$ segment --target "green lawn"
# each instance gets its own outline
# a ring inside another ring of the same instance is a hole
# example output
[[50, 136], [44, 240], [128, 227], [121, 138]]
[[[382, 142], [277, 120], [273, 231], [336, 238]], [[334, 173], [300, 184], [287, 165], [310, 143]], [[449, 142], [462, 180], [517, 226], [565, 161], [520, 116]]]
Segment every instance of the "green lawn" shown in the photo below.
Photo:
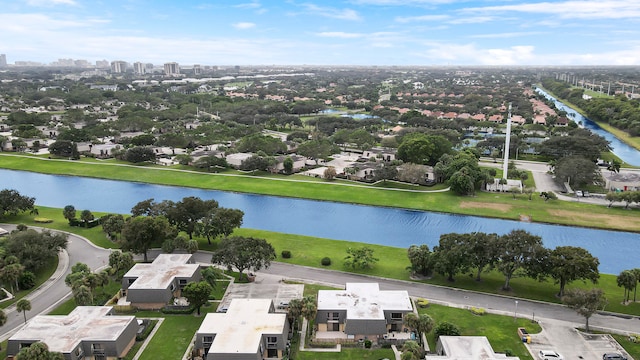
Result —
[[16, 296], [13, 299], [0, 302], [0, 309], [4, 309], [16, 302], [27, 295], [50, 279], [53, 274], [57, 268], [58, 264], [58, 257], [49, 260], [45, 265], [36, 275], [36, 281], [35, 286], [31, 289], [17, 291], [14, 295]]
[[319, 360], [324, 359], [331, 360], [335, 359], [348, 360], [357, 360], [364, 359], [377, 360], [386, 358], [389, 359], [395, 359], [394, 354], [392, 349], [371, 349], [349, 348], [343, 348], [340, 353], [330, 352], [326, 353], [320, 352], [297, 351], [292, 359], [297, 360]]
[[[180, 186], [281, 196], [294, 196], [302, 198], [400, 208], [462, 214], [518, 220], [522, 214], [530, 215], [533, 221], [539, 222], [640, 232], [640, 217], [637, 209], [610, 208], [576, 202], [554, 201], [545, 202], [535, 195], [530, 202], [525, 195], [520, 195], [514, 200], [511, 194], [501, 193], [478, 193], [474, 196], [459, 196], [449, 192], [433, 193], [406, 191], [349, 183], [311, 180], [288, 176], [264, 177], [229, 174], [214, 174], [191, 172], [164, 167], [139, 166], [110, 163], [101, 163], [78, 161], [55, 161], [32, 157], [17, 156], [0, 153], [2, 160], [0, 167], [19, 170], [30, 170], [45, 173], [103, 178]], [[615, 221], [598, 221], [604, 217], [615, 217]]]
[[[538, 324], [526, 319], [518, 318], [517, 321], [511, 316], [507, 316], [491, 314], [486, 314], [481, 316], [472, 314], [469, 310], [460, 309], [431, 304], [428, 308], [419, 309], [419, 313], [423, 313], [427, 314], [433, 318], [436, 325], [444, 321], [454, 324], [460, 329], [461, 335], [468, 336], [486, 336], [495, 352], [504, 352], [509, 349], [513, 354], [521, 359], [530, 359], [532, 358], [526, 348], [517, 334], [517, 327], [524, 327], [529, 333], [534, 334], [540, 332], [541, 328]], [[433, 330], [427, 337], [429, 344], [431, 350], [435, 349], [436, 339]]]

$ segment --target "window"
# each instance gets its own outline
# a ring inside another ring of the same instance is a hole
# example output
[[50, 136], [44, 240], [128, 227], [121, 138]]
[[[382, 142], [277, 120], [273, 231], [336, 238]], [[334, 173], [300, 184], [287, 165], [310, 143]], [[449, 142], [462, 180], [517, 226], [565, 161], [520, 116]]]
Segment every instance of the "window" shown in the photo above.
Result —
[[391, 319], [396, 320], [402, 320], [403, 316], [402, 317], [402, 313], [391, 313]]
[[133, 279], [129, 279], [127, 280], [129, 285], [133, 284], [134, 283], [136, 279], [134, 277]]
[[203, 343], [212, 343], [213, 341], [213, 336], [203, 336]]
[[327, 315], [328, 319], [331, 320], [338, 320], [339, 318], [339, 312], [328, 312]]
[[273, 336], [268, 336], [267, 338], [267, 342], [268, 344], [271, 343], [277, 343], [277, 337]]
[[80, 345], [79, 347], [75, 349], [74, 353], [76, 357], [77, 358], [82, 358], [84, 357], [84, 353], [82, 348]]
[[185, 279], [179, 279], [179, 284], [181, 285], [185, 285], [187, 284], [187, 280]]

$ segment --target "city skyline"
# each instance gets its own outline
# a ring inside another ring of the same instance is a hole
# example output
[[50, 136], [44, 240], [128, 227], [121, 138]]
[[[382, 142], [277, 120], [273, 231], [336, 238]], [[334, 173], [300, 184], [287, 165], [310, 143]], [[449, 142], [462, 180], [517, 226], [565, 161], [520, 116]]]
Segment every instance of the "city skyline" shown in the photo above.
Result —
[[109, 2], [76, 0], [0, 0], [3, 12], [0, 16], [0, 29], [3, 33], [0, 52], [7, 55], [8, 65], [18, 61], [32, 61], [48, 64], [65, 58], [84, 59], [91, 63], [104, 59], [126, 61], [131, 66], [136, 62], [160, 64], [169, 63], [215, 65], [329, 65], [432, 66], [455, 65], [466, 66], [489, 65], [640, 65], [640, 43], [637, 26], [640, 15], [640, 0], [568, 1], [432, 0], [334, 0], [306, 2], [292, 0], [274, 1], [184, 1], [118, 0]]

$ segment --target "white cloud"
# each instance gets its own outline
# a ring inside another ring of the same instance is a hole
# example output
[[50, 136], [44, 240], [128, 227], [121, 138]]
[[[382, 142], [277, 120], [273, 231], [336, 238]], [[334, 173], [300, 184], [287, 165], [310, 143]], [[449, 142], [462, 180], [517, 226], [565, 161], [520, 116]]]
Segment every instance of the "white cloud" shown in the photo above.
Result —
[[304, 9], [305, 13], [309, 13], [315, 15], [343, 20], [357, 21], [362, 20], [359, 14], [355, 11], [351, 9], [339, 9], [328, 7], [321, 7], [314, 4], [308, 3], [299, 5]]
[[513, 32], [505, 33], [483, 34], [479, 34], [468, 36], [471, 38], [511, 38], [527, 36], [536, 36], [546, 34], [545, 32], [535, 31], [533, 32]]
[[472, 17], [462, 17], [453, 19], [449, 21], [448, 22], [448, 23], [453, 24], [473, 24], [484, 23], [489, 22], [494, 20], [496, 18], [489, 16], [474, 16]]
[[252, 9], [257, 9], [261, 7], [261, 5], [259, 1], [253, 1], [253, 2], [238, 4], [233, 6], [237, 8]]
[[442, 21], [447, 20], [451, 17], [447, 15], [423, 15], [419, 16], [415, 16], [397, 17], [395, 19], [396, 22], [404, 23], [415, 22], [421, 22]]
[[337, 38], [348, 39], [357, 38], [361, 38], [365, 35], [364, 34], [358, 33], [336, 32], [321, 32], [316, 34], [317, 36], [324, 37]]
[[518, 12], [542, 14], [553, 14], [565, 19], [613, 19], [636, 18], [640, 18], [640, 1], [635, 0], [620, 1], [616, 0], [576, 1], [552, 2], [526, 3], [520, 4], [466, 8], [462, 11], [471, 13], [484, 12], [488, 13], [503, 12]]
[[415, 55], [426, 59], [435, 64], [455, 64], [466, 65], [470, 64], [479, 65], [523, 65], [530, 64], [534, 59], [534, 53], [535, 48], [532, 46], [514, 46], [506, 48], [479, 48], [474, 44], [460, 44], [431, 42], [424, 44], [428, 47], [425, 51], [415, 53]]
[[352, 0], [349, 2], [359, 5], [367, 5], [390, 6], [423, 6], [453, 3], [460, 0]]
[[232, 25], [234, 28], [243, 30], [244, 29], [248, 29], [253, 28], [257, 25], [255, 23], [247, 22], [240, 22]]
[[27, 0], [26, 2], [28, 6], [43, 7], [50, 7], [58, 5], [67, 5], [74, 6], [78, 3], [74, 0]]

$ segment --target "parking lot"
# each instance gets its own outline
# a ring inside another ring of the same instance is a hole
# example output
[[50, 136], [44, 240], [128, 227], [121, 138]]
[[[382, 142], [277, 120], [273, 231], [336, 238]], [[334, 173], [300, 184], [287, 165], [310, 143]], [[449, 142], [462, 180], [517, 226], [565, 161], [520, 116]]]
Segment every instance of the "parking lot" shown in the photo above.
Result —
[[565, 322], [549, 319], [545, 319], [539, 322], [543, 329], [541, 333], [531, 335], [532, 341], [527, 347], [534, 359], [539, 359], [538, 354], [540, 350], [554, 350], [563, 356], [565, 360], [601, 360], [604, 353], [618, 352], [622, 354], [630, 360], [632, 359], [622, 349], [613, 338], [608, 335], [598, 334], [591, 335], [582, 333], [576, 330]]
[[242, 284], [231, 284], [227, 290], [223, 299], [222, 299], [218, 309], [227, 309], [232, 299], [240, 298], [245, 299], [249, 298], [256, 299], [272, 299], [276, 308], [276, 312], [286, 312], [288, 304], [290, 300], [303, 297], [304, 284], [288, 284], [282, 283], [278, 277], [265, 274], [261, 274], [255, 278], [254, 282]]

